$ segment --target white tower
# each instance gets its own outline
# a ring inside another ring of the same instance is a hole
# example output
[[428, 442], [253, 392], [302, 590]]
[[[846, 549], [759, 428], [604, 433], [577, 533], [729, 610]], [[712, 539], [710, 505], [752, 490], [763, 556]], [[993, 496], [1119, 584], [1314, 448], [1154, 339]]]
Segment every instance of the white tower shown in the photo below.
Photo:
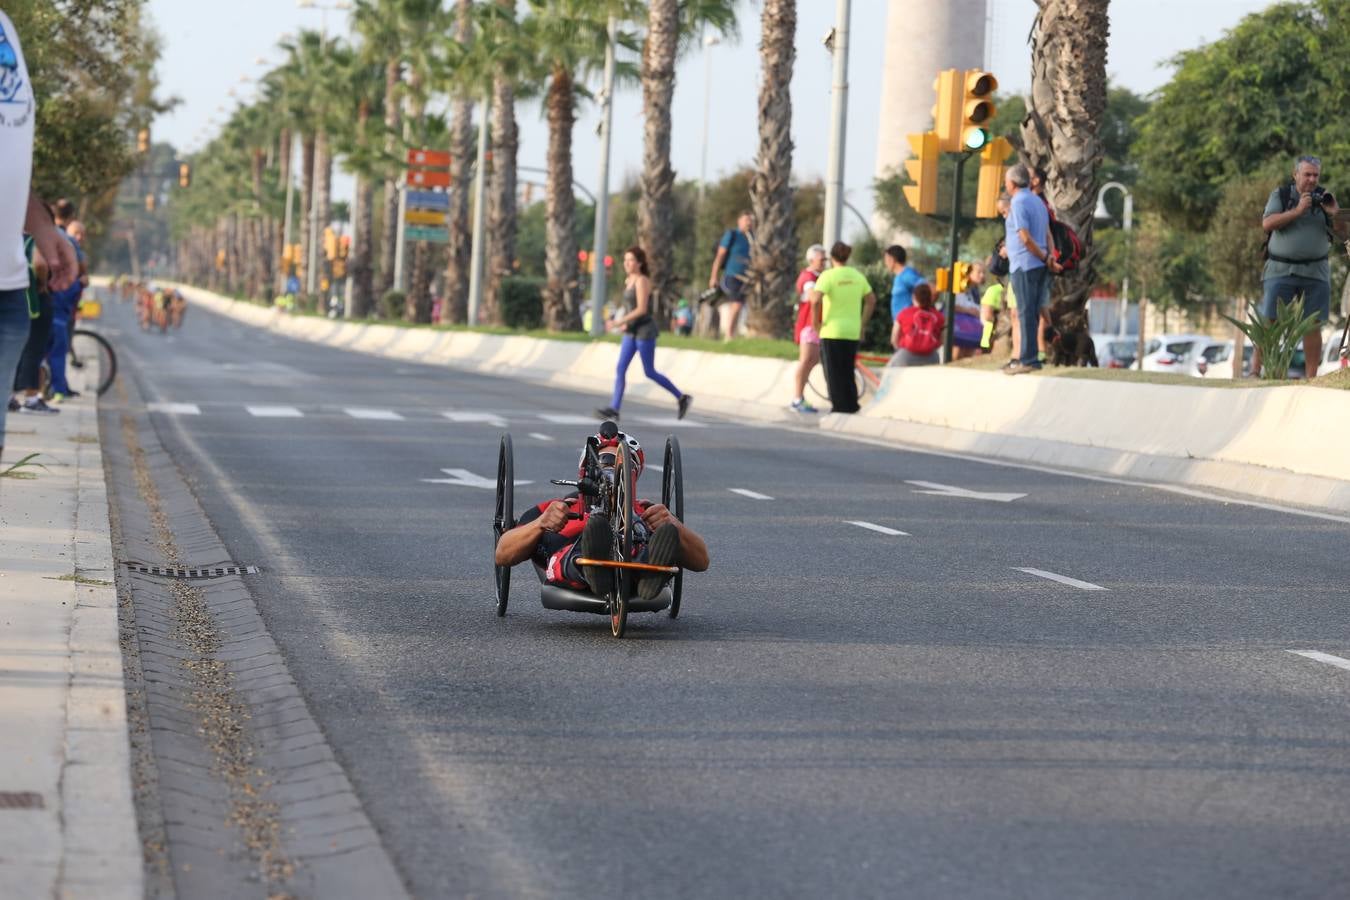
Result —
[[[933, 82], [940, 70], [950, 68], [965, 69], [983, 67], [985, 60], [986, 25], [988, 0], [889, 0], [879, 116], [878, 145], [875, 173], [879, 179], [900, 169], [903, 161], [912, 155], [905, 135], [927, 131], [932, 125], [932, 109], [936, 102]], [[940, 205], [950, 198], [939, 198]]]

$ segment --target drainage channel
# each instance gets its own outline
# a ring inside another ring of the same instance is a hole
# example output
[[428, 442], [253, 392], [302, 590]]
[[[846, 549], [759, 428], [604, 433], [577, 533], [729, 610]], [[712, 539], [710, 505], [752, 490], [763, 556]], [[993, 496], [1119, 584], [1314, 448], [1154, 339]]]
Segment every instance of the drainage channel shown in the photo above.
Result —
[[139, 830], [145, 854], [147, 897], [403, 897], [407, 890], [267, 631], [245, 578], [259, 573], [258, 567], [232, 561], [190, 489], [145, 414], [133, 379], [118, 380], [118, 401], [99, 410], [112, 510], [114, 550], [120, 560], [117, 584]]

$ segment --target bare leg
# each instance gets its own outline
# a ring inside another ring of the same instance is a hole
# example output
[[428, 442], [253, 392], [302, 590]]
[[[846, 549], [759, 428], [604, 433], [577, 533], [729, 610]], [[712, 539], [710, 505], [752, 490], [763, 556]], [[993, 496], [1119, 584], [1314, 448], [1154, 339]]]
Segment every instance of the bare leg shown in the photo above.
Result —
[[1313, 329], [1304, 336], [1305, 368], [1305, 378], [1310, 379], [1316, 377], [1322, 354], [1322, 337], [1319, 325], [1315, 325]]
[[794, 400], [803, 398], [805, 387], [811, 371], [818, 364], [820, 357], [820, 351], [819, 344], [803, 340], [799, 347], [799, 361], [795, 375], [795, 391]]

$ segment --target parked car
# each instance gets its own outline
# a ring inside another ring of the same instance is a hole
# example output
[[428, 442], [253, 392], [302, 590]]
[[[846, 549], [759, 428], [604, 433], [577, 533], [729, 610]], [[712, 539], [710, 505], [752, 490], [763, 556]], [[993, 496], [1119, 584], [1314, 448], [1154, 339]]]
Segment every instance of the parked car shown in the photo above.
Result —
[[1138, 343], [1137, 336], [1121, 336], [1097, 333], [1091, 335], [1093, 341], [1100, 368], [1125, 369], [1133, 366], [1137, 355]]
[[1340, 354], [1341, 333], [1336, 333], [1324, 342], [1325, 346], [1322, 360], [1317, 369], [1317, 377], [1336, 371], [1340, 368]]
[[1146, 371], [1188, 374], [1188, 364], [1193, 360], [1193, 356], [1199, 349], [1212, 343], [1213, 339], [1203, 335], [1189, 334], [1166, 334], [1156, 336], [1147, 342], [1141, 368]]
[[[1192, 354], [1188, 373], [1196, 377], [1209, 377], [1228, 378], [1232, 377], [1231, 362], [1234, 345], [1233, 341], [1224, 341], [1212, 340], [1207, 344], [1199, 347], [1198, 352]], [[1244, 344], [1242, 376], [1249, 374], [1254, 348], [1251, 344]]]

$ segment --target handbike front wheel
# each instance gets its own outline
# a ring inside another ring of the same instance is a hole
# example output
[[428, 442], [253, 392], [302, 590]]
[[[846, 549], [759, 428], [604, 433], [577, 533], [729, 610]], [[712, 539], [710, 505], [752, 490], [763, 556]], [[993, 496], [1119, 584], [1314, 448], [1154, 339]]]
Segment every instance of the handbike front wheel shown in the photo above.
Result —
[[[624, 450], [623, 469], [616, 475], [615, 506], [611, 520], [614, 525], [614, 558], [622, 561], [631, 562], [633, 557], [634, 499], [632, 493], [632, 473], [636, 471], [636, 457], [631, 448], [622, 443]], [[611, 633], [616, 638], [623, 638], [626, 628], [629, 594], [634, 585], [634, 579], [620, 569], [614, 573], [612, 594], [610, 600]]]
[[[684, 497], [681, 450], [678, 438], [671, 434], [667, 439], [663, 461], [662, 484], [662, 502], [680, 522], [684, 523]], [[673, 577], [671, 584], [672, 598], [668, 613], [669, 618], [675, 619], [679, 614], [682, 596], [683, 569]]]
[[[494, 553], [503, 533], [515, 525], [513, 510], [514, 476], [513, 469], [513, 446], [510, 434], [503, 434], [500, 441], [496, 491], [496, 500], [493, 523], [494, 539]], [[497, 617], [504, 617], [509, 598], [511, 567], [494, 564], [497, 603], [496, 607]]]
[[103, 395], [111, 386], [117, 375], [117, 358], [109, 342], [101, 335], [91, 330], [77, 328], [72, 331], [69, 355], [70, 366], [82, 371], [91, 360], [97, 360], [97, 383], [88, 383], [95, 391], [97, 395]]

